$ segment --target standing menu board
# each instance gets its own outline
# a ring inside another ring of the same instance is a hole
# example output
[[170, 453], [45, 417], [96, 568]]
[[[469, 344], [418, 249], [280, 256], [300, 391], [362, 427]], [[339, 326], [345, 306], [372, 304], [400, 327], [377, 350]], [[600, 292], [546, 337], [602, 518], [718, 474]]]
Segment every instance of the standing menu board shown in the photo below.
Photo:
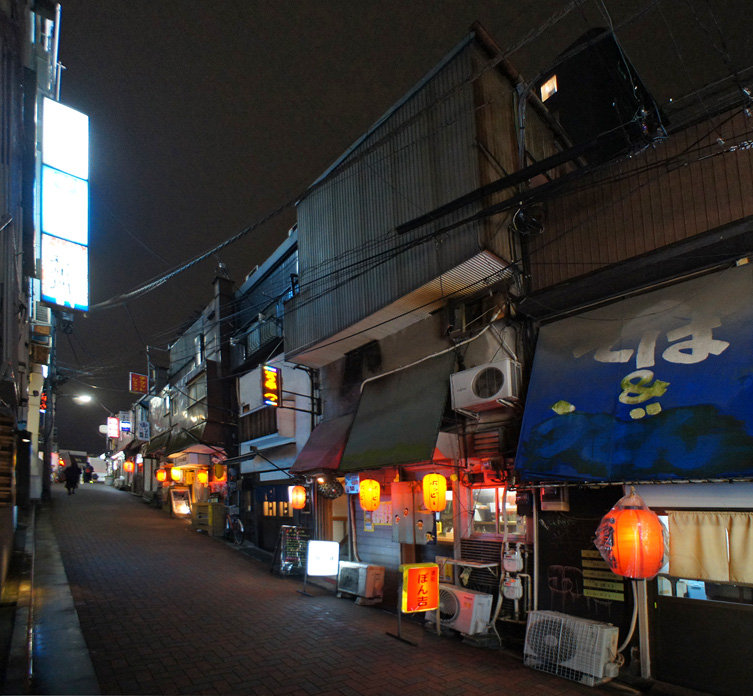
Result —
[[303, 575], [306, 566], [308, 541], [310, 536], [308, 530], [304, 527], [289, 525], [281, 526], [272, 563], [272, 571], [284, 575]]

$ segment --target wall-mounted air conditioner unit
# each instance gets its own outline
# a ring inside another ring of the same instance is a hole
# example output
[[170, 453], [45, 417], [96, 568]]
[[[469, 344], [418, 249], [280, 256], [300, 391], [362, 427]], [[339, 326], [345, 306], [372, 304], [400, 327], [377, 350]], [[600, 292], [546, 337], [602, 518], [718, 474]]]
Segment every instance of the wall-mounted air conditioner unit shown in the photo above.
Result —
[[32, 321], [37, 324], [50, 325], [51, 323], [51, 310], [49, 306], [45, 305], [38, 301], [36, 301], [33, 306]]
[[491, 594], [471, 590], [458, 586], [439, 583], [439, 600], [440, 622], [443, 627], [451, 628], [462, 633], [471, 635], [486, 632], [490, 620], [493, 598]]
[[519, 394], [520, 376], [520, 366], [514, 361], [507, 359], [501, 361], [483, 364], [451, 375], [451, 384], [452, 406], [453, 410], [478, 412], [498, 408], [512, 406]]
[[534, 611], [529, 614], [524, 649], [524, 665], [591, 686], [598, 685], [617, 676], [618, 670], [617, 658], [618, 628], [610, 624], [576, 617], [552, 611]]
[[385, 571], [385, 567], [356, 562], [340, 561], [337, 586], [337, 596], [340, 597], [344, 594], [356, 596], [358, 604], [377, 603], [382, 601], [383, 597]]

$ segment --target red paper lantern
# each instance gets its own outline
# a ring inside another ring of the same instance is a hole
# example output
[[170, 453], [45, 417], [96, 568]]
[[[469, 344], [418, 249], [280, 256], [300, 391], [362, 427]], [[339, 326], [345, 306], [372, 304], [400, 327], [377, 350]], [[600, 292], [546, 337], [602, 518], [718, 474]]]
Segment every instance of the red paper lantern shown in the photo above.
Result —
[[306, 506], [307, 495], [305, 487], [300, 485], [292, 486], [290, 497], [291, 505], [293, 509], [302, 509]]
[[656, 513], [649, 509], [638, 495], [632, 494], [621, 499], [603, 518], [596, 532], [595, 544], [614, 573], [632, 579], [643, 579], [655, 577], [664, 563], [665, 545], [665, 530]]
[[209, 474], [207, 470], [199, 470], [197, 473], [197, 480], [199, 484], [207, 485], [209, 478]]
[[162, 468], [156, 469], [155, 476], [157, 480], [157, 481], [162, 482], [166, 481], [167, 477], [167, 473], [166, 469]]
[[374, 511], [378, 509], [380, 501], [380, 486], [379, 482], [373, 479], [365, 479], [360, 481], [359, 492], [359, 501], [363, 510], [368, 511]]
[[433, 512], [439, 512], [445, 509], [446, 505], [446, 498], [447, 484], [446, 479], [443, 475], [436, 473], [430, 473], [423, 477], [423, 499], [425, 508]]
[[125, 461], [124, 464], [124, 470], [127, 472], [133, 472], [134, 468], [134, 463], [131, 461]]

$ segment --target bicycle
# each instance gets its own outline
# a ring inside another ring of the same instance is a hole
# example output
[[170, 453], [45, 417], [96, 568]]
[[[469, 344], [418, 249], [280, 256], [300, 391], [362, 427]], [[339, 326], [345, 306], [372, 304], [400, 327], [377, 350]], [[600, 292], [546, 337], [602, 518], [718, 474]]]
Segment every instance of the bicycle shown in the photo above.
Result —
[[242, 522], [239, 517], [239, 508], [236, 504], [231, 506], [226, 506], [225, 529], [225, 538], [239, 545], [243, 543], [244, 537], [244, 527]]

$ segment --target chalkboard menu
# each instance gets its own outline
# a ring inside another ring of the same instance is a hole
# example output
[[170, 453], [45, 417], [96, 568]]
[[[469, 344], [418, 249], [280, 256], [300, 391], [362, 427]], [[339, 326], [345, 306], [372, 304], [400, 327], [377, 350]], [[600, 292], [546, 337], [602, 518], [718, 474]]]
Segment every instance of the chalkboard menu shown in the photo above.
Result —
[[303, 575], [306, 567], [306, 558], [308, 541], [310, 537], [308, 530], [302, 526], [284, 525], [281, 527], [272, 563], [272, 571], [282, 575]]

